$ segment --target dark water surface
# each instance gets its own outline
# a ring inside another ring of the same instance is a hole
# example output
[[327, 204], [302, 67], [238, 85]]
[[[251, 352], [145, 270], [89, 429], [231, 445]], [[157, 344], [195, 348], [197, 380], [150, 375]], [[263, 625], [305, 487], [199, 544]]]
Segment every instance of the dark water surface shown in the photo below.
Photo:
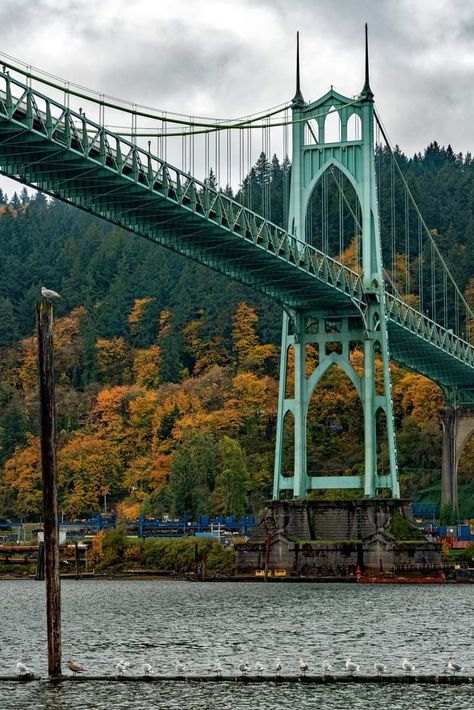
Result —
[[[344, 658], [349, 655], [361, 666], [361, 672], [372, 673], [374, 660], [386, 662], [388, 672], [401, 673], [401, 660], [407, 656], [421, 673], [443, 673], [450, 654], [463, 665], [466, 673], [474, 674], [471, 612], [474, 589], [468, 585], [377, 585], [198, 583], [150, 581], [71, 580], [62, 583], [64, 665], [70, 657], [85, 664], [93, 675], [114, 675], [114, 664], [122, 658], [131, 662], [130, 674], [140, 674], [142, 662], [149, 662], [157, 674], [173, 673], [177, 659], [185, 663], [190, 673], [208, 673], [218, 657], [225, 673], [234, 673], [242, 660], [247, 660], [252, 668], [258, 660], [270, 671], [277, 656], [281, 658], [284, 673], [296, 673], [300, 656], [310, 665], [310, 671], [318, 674], [323, 657], [331, 660], [335, 673], [344, 673]], [[74, 708], [97, 709], [195, 708], [272, 710], [278, 708], [371, 710], [375, 708], [439, 710], [474, 710], [474, 688], [470, 686], [408, 686], [263, 684], [244, 686], [228, 683], [90, 683], [51, 685], [44, 681], [26, 684], [0, 683], [0, 710], [35, 708], [53, 710]], [[0, 581], [0, 676], [15, 672], [16, 661], [21, 655], [35, 673], [46, 675], [46, 638], [44, 584], [32, 581]]]

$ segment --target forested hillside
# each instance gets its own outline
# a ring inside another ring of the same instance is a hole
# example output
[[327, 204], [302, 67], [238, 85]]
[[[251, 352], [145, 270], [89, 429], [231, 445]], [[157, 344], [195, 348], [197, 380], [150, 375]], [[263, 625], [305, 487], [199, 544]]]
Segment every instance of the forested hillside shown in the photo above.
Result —
[[[271, 494], [281, 312], [271, 301], [196, 264], [78, 210], [23, 190], [18, 198], [0, 195], [0, 260], [3, 276], [0, 286], [0, 462], [0, 516], [39, 517], [41, 504], [34, 325], [34, 305], [44, 284], [62, 293], [56, 311], [56, 360], [60, 507], [67, 517], [80, 517], [102, 508], [106, 500], [123, 515], [209, 512], [234, 514], [257, 509]], [[474, 271], [474, 166], [470, 159], [433, 144], [413, 159], [397, 154], [422, 211], [461, 287], [471, 296]], [[439, 494], [441, 431], [437, 412], [444, 402], [436, 385], [392, 365], [399, 458], [404, 493], [435, 501]], [[333, 368], [316, 389], [310, 405], [310, 470], [315, 473], [360, 472], [363, 460], [363, 430], [360, 406], [355, 390], [342, 372]], [[251, 193], [254, 210], [260, 211], [271, 192], [272, 219], [279, 222], [285, 219], [285, 191], [291, 166], [261, 157], [236, 197], [246, 201]], [[474, 475], [474, 451], [469, 448], [460, 464], [465, 514], [474, 514], [474, 502], [469, 493]], [[380, 466], [387, 465], [383, 447], [379, 453]], [[361, 354], [352, 353], [355, 366]]]

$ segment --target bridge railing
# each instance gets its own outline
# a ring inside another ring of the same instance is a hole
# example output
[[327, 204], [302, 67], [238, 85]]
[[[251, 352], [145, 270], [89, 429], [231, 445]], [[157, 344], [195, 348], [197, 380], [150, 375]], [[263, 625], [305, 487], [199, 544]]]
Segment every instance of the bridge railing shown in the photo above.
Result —
[[[50, 141], [91, 161], [100, 167], [110, 171], [212, 222], [220, 227], [292, 264], [362, 304], [363, 300], [362, 280], [358, 273], [249, 209], [228, 196], [148, 151], [88, 118], [82, 110], [77, 112], [11, 76], [5, 70], [0, 76], [0, 115], [10, 121], [41, 135]], [[61, 198], [59, 177], [57, 183], [57, 196]], [[21, 170], [18, 177], [22, 179]]]
[[474, 347], [469, 343], [455, 334], [451, 329], [446, 329], [402, 300], [387, 292], [385, 294], [387, 313], [389, 318], [414, 334], [425, 339], [435, 346], [466, 364], [474, 367]]

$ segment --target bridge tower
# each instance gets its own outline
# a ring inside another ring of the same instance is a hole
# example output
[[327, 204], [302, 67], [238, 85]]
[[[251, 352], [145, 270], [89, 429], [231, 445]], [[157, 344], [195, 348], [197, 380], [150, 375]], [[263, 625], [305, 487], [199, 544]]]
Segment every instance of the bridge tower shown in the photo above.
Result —
[[[311, 103], [305, 103], [300, 88], [299, 51], [297, 47], [297, 84], [292, 110], [292, 163], [288, 231], [298, 238], [307, 241], [305, 230], [307, 209], [313, 190], [326, 171], [337, 167], [351, 183], [358, 198], [362, 220], [362, 275], [365, 298], [364, 306], [356, 305], [350, 310], [334, 310], [325, 313], [316, 306], [309, 311], [286, 307], [283, 320], [273, 497], [278, 501], [283, 491], [289, 491], [293, 498], [304, 499], [312, 489], [363, 489], [366, 498], [376, 498], [383, 490], [394, 498], [400, 498], [390, 377], [389, 348], [385, 312], [383, 271], [376, 184], [374, 146], [374, 102], [369, 80], [368, 45], [366, 27], [365, 48], [365, 84], [356, 100], [341, 95], [331, 88], [323, 97]], [[363, 475], [322, 476], [312, 471], [309, 476], [307, 462], [307, 422], [309, 401], [317, 384], [332, 365], [338, 365], [350, 379], [360, 397], [364, 421], [365, 470]], [[380, 410], [385, 416], [385, 432], [389, 463], [388, 472], [377, 471], [377, 417]], [[290, 416], [294, 418], [293, 471], [284, 470], [284, 451], [285, 431]], [[331, 109], [337, 113], [340, 123], [340, 138], [338, 142], [325, 141], [325, 119]], [[363, 343], [363, 372], [359, 375], [351, 361], [351, 346], [353, 342]], [[308, 373], [307, 348], [308, 343], [317, 344], [320, 359], [313, 372]], [[354, 113], [360, 123], [360, 138], [348, 141], [348, 121]], [[294, 386], [290, 391], [288, 378], [291, 349], [293, 358]], [[376, 383], [376, 355], [380, 358], [382, 366], [382, 382]], [[309, 143], [310, 134], [315, 140]]]

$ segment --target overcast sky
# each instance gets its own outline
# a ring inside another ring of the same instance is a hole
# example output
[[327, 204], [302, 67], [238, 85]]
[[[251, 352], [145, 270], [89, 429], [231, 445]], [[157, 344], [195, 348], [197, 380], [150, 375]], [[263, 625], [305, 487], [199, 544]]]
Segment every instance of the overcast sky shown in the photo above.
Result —
[[[1, 51], [29, 64], [92, 89], [165, 110], [221, 117], [241, 116], [285, 102], [294, 95], [295, 31], [301, 32], [301, 82], [305, 100], [318, 98], [333, 84], [338, 91], [350, 96], [359, 92], [363, 84], [363, 22], [369, 22], [371, 82], [378, 108], [393, 142], [410, 154], [422, 150], [432, 140], [451, 145], [456, 152], [474, 151], [474, 3], [469, 0], [237, 0], [65, 0], [2, 0], [0, 7]], [[10, 194], [19, 186], [3, 179], [0, 184]]]

